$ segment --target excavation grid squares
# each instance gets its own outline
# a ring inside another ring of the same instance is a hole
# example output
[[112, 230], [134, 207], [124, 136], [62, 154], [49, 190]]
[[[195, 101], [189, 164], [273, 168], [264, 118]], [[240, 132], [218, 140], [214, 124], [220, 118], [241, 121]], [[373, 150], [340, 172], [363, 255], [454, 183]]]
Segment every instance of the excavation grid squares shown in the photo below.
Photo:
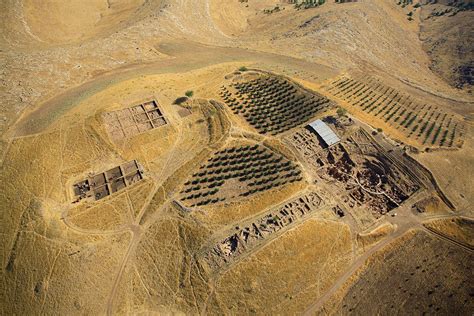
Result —
[[168, 123], [159, 107], [155, 99], [141, 104], [121, 110], [106, 113], [102, 116], [106, 125], [111, 138], [116, 141], [129, 138], [133, 136], [167, 124]]
[[73, 187], [75, 199], [76, 202], [84, 199], [99, 200], [111, 194], [121, 190], [143, 179], [143, 172], [137, 161], [133, 160], [126, 163], [95, 175], [90, 176], [86, 179], [76, 183]]

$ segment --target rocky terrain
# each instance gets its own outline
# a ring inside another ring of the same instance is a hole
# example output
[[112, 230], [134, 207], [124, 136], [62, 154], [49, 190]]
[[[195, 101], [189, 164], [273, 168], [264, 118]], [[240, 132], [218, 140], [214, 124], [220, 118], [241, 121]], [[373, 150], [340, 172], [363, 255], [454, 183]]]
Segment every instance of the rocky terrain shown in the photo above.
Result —
[[415, 313], [472, 314], [472, 280], [474, 173], [472, 70], [472, 6], [469, 1], [321, 1], [317, 4], [275, 0], [79, 0], [63, 1], [5, 0], [0, 9], [0, 219], [3, 239], [0, 243], [0, 314], [257, 314], [360, 314]]
[[474, 34], [474, 28], [470, 22], [474, 17], [473, 4], [469, 1], [438, 1], [434, 3], [427, 3], [419, 8], [421, 9], [420, 17], [421, 21], [420, 34], [420, 38], [423, 42], [424, 47], [432, 61], [431, 69], [437, 74], [444, 78], [448, 83], [457, 88], [464, 88], [468, 93], [472, 93], [472, 85], [474, 81], [474, 71], [473, 48], [469, 40]]

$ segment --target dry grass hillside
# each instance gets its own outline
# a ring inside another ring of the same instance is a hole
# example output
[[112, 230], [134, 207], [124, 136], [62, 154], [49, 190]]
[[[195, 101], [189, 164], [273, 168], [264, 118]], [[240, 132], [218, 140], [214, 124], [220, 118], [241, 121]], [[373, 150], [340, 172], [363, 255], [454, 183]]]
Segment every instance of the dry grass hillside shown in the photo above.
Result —
[[110, 0], [67, 1], [69, 2], [50, 0], [40, 1], [5, 1], [2, 21], [4, 32], [3, 36], [6, 45], [16, 45], [22, 47], [40, 47], [86, 41], [98, 37], [102, 37], [116, 32], [133, 24], [155, 10], [160, 7], [162, 1], [155, 1], [134, 0], [130, 1]]
[[[471, 91], [472, 34], [455, 31], [469, 27], [470, 10], [459, 9], [460, 1], [403, 5], [393, 1], [368, 0], [343, 3], [329, 1], [309, 9], [279, 0], [111, 0], [63, 1], [5, 0], [0, 3], [0, 170], [0, 315], [65, 314], [69, 315], [190, 314], [414, 314], [422, 313], [471, 314], [473, 235], [473, 99]], [[453, 7], [449, 14], [433, 14]]]
[[473, 56], [474, 52], [470, 39], [474, 34], [474, 28], [471, 22], [474, 18], [473, 5], [472, 1], [438, 1], [432, 4], [428, 3], [421, 7], [421, 12], [420, 16], [421, 22], [420, 37], [424, 44], [424, 47], [432, 60], [431, 69], [445, 79], [452, 85], [459, 88], [463, 88], [472, 94], [471, 88], [474, 81], [474, 61]]

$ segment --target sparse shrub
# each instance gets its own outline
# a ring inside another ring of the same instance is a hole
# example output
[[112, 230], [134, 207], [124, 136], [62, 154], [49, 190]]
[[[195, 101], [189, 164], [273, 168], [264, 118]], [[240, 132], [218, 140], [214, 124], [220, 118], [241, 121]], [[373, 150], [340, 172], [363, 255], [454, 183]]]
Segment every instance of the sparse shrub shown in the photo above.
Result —
[[178, 97], [173, 103], [173, 104], [178, 105], [179, 105], [187, 101], [188, 99], [188, 97]]
[[191, 90], [189, 90], [185, 92], [185, 96], [189, 98], [191, 98], [194, 94], [195, 93]]
[[341, 107], [340, 106], [337, 110], [337, 114], [339, 118], [340, 117], [346, 116], [347, 110]]

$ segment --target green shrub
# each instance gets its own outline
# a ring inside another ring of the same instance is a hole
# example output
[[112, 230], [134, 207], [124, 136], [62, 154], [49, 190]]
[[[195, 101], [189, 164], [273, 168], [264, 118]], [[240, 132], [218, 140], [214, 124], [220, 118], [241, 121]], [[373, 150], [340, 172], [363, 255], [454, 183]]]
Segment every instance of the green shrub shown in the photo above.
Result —
[[185, 92], [185, 96], [189, 97], [189, 98], [193, 96], [194, 92], [191, 90], [189, 90]]
[[346, 109], [339, 107], [337, 110], [337, 115], [340, 117], [342, 117], [346, 115], [347, 111]]

